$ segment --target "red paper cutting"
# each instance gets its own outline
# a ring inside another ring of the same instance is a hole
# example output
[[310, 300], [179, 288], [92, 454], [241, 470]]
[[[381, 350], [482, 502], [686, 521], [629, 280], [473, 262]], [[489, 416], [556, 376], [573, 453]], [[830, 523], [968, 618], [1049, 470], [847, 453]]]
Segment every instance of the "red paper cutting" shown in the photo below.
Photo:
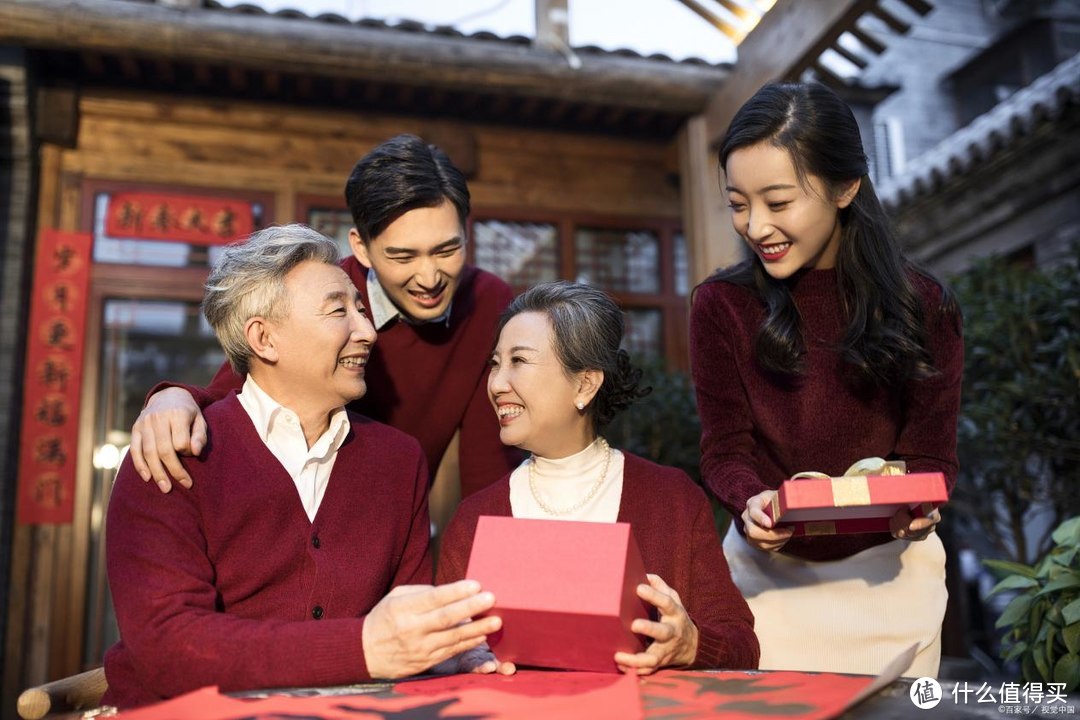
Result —
[[820, 720], [836, 717], [856, 699], [860, 692], [874, 682], [875, 678], [866, 676], [775, 671], [771, 672], [727, 671], [712, 672], [662, 671], [644, 679], [641, 688], [646, 717], [676, 717], [687, 720], [698, 718], [716, 718], [726, 720], [759, 720], [764, 717], [782, 717], [788, 720]]
[[283, 718], [303, 718], [307, 720], [333, 720], [377, 718], [398, 718], [414, 720], [529, 720], [618, 718], [622, 720], [639, 720], [643, 717], [637, 677], [576, 673], [548, 673], [523, 671], [514, 677], [472, 675], [399, 683], [391, 690], [370, 694], [299, 697], [275, 696], [249, 700], [241, 700], [221, 695], [215, 688], [205, 688], [165, 702], [118, 714], [124, 720], [279, 720]]
[[298, 697], [280, 696], [243, 700], [220, 695], [215, 688], [205, 688], [165, 702], [119, 714], [123, 720], [279, 720], [286, 718], [325, 720], [396, 718], [415, 720], [572, 720], [674, 718], [681, 720], [759, 720], [764, 717], [792, 720], [821, 720], [838, 716], [853, 704], [876, 681], [874, 677], [823, 673], [731, 671], [663, 671], [641, 679], [633, 675], [523, 670], [512, 676], [488, 675], [459, 675], [396, 683], [392, 688], [369, 694], [339, 694], [345, 692], [363, 693], [363, 687], [326, 689], [331, 695]]

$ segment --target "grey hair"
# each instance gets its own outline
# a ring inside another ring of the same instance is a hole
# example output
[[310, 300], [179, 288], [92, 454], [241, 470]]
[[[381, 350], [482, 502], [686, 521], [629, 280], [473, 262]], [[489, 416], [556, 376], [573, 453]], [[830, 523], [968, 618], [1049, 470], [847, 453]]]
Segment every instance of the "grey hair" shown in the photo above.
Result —
[[592, 417], [594, 430], [598, 431], [635, 400], [648, 394], [652, 388], [638, 388], [642, 371], [631, 366], [628, 354], [620, 346], [624, 333], [625, 321], [621, 309], [605, 292], [589, 285], [561, 280], [535, 285], [514, 299], [500, 317], [497, 336], [513, 316], [527, 312], [540, 312], [547, 316], [552, 326], [555, 353], [568, 377], [587, 370], [603, 370], [604, 380], [588, 409]]
[[270, 227], [251, 234], [247, 239], [227, 246], [213, 267], [206, 283], [202, 311], [214, 331], [234, 371], [242, 375], [250, 371], [252, 351], [246, 340], [245, 327], [250, 318], [261, 316], [271, 320], [281, 320], [288, 314], [285, 277], [296, 266], [308, 260], [337, 265], [339, 253], [337, 243], [301, 223]]

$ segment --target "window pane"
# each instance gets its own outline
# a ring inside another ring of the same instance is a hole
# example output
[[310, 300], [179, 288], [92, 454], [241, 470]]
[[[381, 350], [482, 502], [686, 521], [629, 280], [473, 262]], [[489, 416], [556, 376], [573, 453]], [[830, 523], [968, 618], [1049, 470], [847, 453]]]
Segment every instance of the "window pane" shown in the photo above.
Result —
[[689, 256], [686, 236], [682, 232], [678, 232], [673, 236], [674, 268], [675, 275], [674, 279], [676, 294], [686, 297], [689, 293], [690, 279]]
[[540, 282], [558, 280], [557, 228], [553, 224], [511, 222], [491, 220], [473, 222], [474, 261], [476, 265], [498, 276], [515, 288], [525, 288]]
[[662, 312], [658, 309], [640, 309], [636, 308], [625, 311], [626, 327], [623, 343], [623, 347], [630, 355], [632, 361], [636, 364], [651, 360], [656, 360], [663, 357], [663, 329]]
[[309, 210], [306, 222], [309, 226], [337, 242], [339, 249], [339, 257], [344, 258], [352, 254], [348, 238], [353, 225], [352, 217], [349, 211], [337, 209], [313, 208]]
[[93, 484], [90, 513], [90, 554], [87, 581], [85, 663], [98, 663], [105, 649], [119, 639], [107, 586], [104, 562], [104, 519], [110, 487], [130, 441], [129, 430], [141, 410], [146, 391], [163, 379], [202, 386], [208, 383], [224, 360], [224, 355], [197, 302], [145, 300], [107, 299], [104, 303], [101, 327], [101, 350], [99, 375], [96, 379], [100, 393], [94, 431]]
[[627, 231], [581, 228], [574, 233], [579, 282], [591, 283], [612, 292], [656, 293], [660, 291], [660, 272], [659, 241], [654, 233], [647, 231]]
[[[109, 237], [105, 231], [111, 197], [111, 193], [99, 193], [95, 198], [93, 261], [103, 263], [166, 267], [210, 267], [220, 254], [221, 246], [207, 245], [182, 241], [145, 240]], [[262, 226], [262, 207], [257, 203], [251, 203], [255, 228]]]

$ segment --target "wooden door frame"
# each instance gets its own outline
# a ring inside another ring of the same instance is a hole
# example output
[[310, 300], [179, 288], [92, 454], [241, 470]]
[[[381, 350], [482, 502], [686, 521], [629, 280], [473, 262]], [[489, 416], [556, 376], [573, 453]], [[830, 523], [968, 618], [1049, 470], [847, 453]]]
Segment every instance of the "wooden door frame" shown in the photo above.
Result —
[[[50, 677], [61, 677], [86, 669], [83, 662], [87, 625], [87, 609], [91, 519], [90, 514], [93, 497], [93, 468], [85, 459], [92, 458], [96, 413], [101, 399], [97, 379], [101, 369], [102, 315], [105, 301], [109, 299], [201, 301], [208, 268], [183, 268], [128, 265], [92, 262], [88, 296], [83, 363], [83, 381], [79, 419], [79, 431], [73, 520], [71, 526], [58, 526], [55, 544], [56, 558], [52, 568], [53, 602], [50, 615], [48, 648]], [[272, 193], [183, 186], [174, 184], [133, 182], [83, 178], [80, 187], [78, 228], [83, 232], [94, 232], [96, 196], [103, 192], [115, 193], [125, 191], [159, 192], [230, 198], [259, 203], [262, 208], [261, 219], [264, 224], [274, 217], [274, 197]]]

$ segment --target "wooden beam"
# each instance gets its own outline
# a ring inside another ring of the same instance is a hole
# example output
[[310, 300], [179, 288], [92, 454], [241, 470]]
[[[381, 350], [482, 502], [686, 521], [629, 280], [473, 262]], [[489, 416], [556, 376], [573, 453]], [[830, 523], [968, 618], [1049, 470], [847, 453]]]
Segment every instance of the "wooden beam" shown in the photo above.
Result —
[[910, 29], [910, 25], [878, 5], [870, 9], [870, 13], [879, 19], [894, 32], [898, 34], [904, 34]]
[[716, 142], [725, 130], [736, 109], [762, 85], [773, 80], [794, 79], [806, 68], [863, 14], [876, 7], [877, 0], [817, 0], [810, 2], [795, 0], [779, 0], [738, 48], [738, 59], [734, 69], [722, 88], [710, 100], [705, 114], [710, 142]]
[[907, 5], [915, 12], [921, 16], [927, 15], [934, 7], [932, 3], [925, 0], [900, 0]]
[[839, 40], [830, 46], [830, 49], [861, 70], [866, 68], [869, 64], [867, 60], [843, 46]]
[[859, 43], [875, 54], [880, 56], [887, 49], [885, 45], [856, 25], [852, 25], [847, 31], [860, 42]]
[[743, 246], [733, 231], [728, 214], [722, 211], [723, 196], [719, 189], [720, 178], [715, 151], [711, 148], [704, 117], [700, 115], [686, 123], [678, 135], [678, 148], [683, 224], [683, 231], [687, 241], [690, 260], [691, 284], [696, 285], [716, 269], [739, 262], [744, 256]]
[[677, 0], [682, 4], [689, 9], [697, 14], [715, 28], [722, 32], [730, 39], [737, 44], [745, 37], [743, 32], [708, 9], [695, 0]]
[[490, 42], [433, 33], [405, 33], [361, 26], [271, 15], [246, 15], [219, 8], [198, 8], [180, 11], [154, 3], [139, 3], [126, 0], [8, 0], [0, 3], [0, 44], [46, 49], [91, 50], [150, 58], [168, 58], [218, 67], [236, 65], [252, 69], [444, 87], [462, 90], [483, 86], [489, 92], [521, 97], [561, 99], [690, 114], [700, 112], [728, 75], [727, 67], [650, 60], [605, 53], [583, 54], [581, 68], [574, 69], [555, 51], [508, 42]]
[[535, 16], [535, 34], [533, 42], [540, 47], [558, 51], [570, 48], [568, 23], [569, 17], [567, 0], [535, 0], [534, 4]]
[[41, 141], [67, 148], [75, 148], [77, 143], [80, 117], [79, 110], [79, 91], [73, 87], [42, 87], [37, 92], [35, 133]]
[[811, 66], [819, 82], [836, 90], [843, 88], [846, 84], [843, 78], [842, 78], [831, 70], [823, 62], [817, 61]]

